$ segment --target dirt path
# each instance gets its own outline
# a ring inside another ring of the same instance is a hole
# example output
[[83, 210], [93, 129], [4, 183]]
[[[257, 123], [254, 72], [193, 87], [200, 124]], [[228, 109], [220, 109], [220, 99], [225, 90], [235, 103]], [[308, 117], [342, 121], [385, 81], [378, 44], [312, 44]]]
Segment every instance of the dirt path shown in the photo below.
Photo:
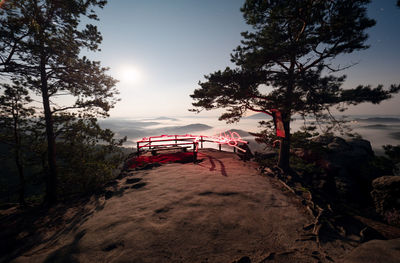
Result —
[[256, 163], [241, 161], [232, 153], [204, 150], [199, 154], [199, 158], [204, 160], [198, 164], [168, 164], [149, 170], [135, 171], [111, 186], [113, 190], [104, 197], [86, 204], [85, 208], [71, 208], [62, 216], [66, 224], [61, 229], [53, 226], [51, 231], [42, 233], [43, 241], [38, 243], [15, 259], [15, 262], [198, 262], [235, 262], [247, 255], [254, 262], [317, 262], [321, 257], [314, 241], [299, 241], [306, 233], [302, 227], [312, 221], [305, 211], [290, 194], [285, 193], [275, 180], [258, 175]]

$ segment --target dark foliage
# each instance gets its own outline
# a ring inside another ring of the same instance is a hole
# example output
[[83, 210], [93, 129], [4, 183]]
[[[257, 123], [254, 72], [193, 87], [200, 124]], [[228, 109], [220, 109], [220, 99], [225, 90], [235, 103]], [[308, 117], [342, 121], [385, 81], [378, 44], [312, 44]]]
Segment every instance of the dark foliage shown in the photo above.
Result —
[[392, 169], [394, 174], [400, 175], [400, 145], [395, 146], [389, 145], [384, 145], [383, 148], [385, 152], [385, 155], [388, 156], [393, 168]]
[[[46, 175], [46, 201], [50, 205], [57, 201], [58, 178], [54, 121], [56, 115], [64, 112], [84, 118], [90, 118], [94, 116], [106, 116], [117, 100], [113, 97], [117, 94], [115, 87], [116, 80], [106, 74], [107, 68], [101, 67], [99, 62], [94, 62], [80, 56], [80, 52], [84, 48], [90, 51], [98, 51], [102, 38], [96, 27], [92, 24], [80, 25], [81, 19], [85, 17], [93, 20], [98, 20], [93, 10], [98, 7], [103, 8], [107, 1], [95, 0], [82, 1], [74, 0], [68, 1], [22, 0], [20, 1], [6, 1], [0, 10], [0, 73], [6, 78], [18, 76], [21, 80], [21, 84], [42, 98], [43, 115], [45, 123], [47, 150], [47, 159], [48, 171]], [[60, 96], [69, 96], [76, 101], [69, 105], [60, 105]]]
[[396, 163], [400, 163], [400, 145], [394, 146], [390, 145], [386, 145], [382, 147], [384, 148], [385, 153], [392, 161]]
[[57, 137], [58, 157], [60, 184], [60, 192], [63, 197], [67, 197], [75, 194], [90, 193], [97, 190], [117, 175], [115, 173], [123, 158], [123, 153], [119, 150], [126, 138], [120, 139], [114, 139], [114, 133], [107, 129], [103, 130], [99, 126], [96, 119], [80, 119], [68, 116], [64, 116], [62, 120], [55, 119], [61, 125], [57, 127]]
[[19, 181], [19, 202], [21, 206], [25, 206], [25, 180], [26, 182], [24, 169], [26, 160], [26, 153], [23, 152], [23, 148], [26, 147], [26, 135], [24, 131], [29, 125], [28, 118], [32, 117], [35, 112], [32, 107], [26, 105], [33, 101], [28, 95], [28, 91], [22, 87], [18, 81], [15, 79], [13, 85], [3, 84], [2, 87], [3, 93], [0, 97], [0, 125], [1, 129], [0, 134], [0, 144], [7, 144], [10, 150], [7, 155], [0, 157], [5, 164], [7, 160], [12, 160], [17, 170]]

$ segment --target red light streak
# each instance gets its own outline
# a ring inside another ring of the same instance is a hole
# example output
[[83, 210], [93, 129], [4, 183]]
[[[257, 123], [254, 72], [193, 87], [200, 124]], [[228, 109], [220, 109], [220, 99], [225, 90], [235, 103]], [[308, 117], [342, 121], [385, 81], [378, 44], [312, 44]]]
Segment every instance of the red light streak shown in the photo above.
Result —
[[[144, 145], [138, 147], [140, 148], [144, 147], [157, 146], [170, 146], [175, 145], [192, 144], [190, 143], [181, 143], [183, 142], [178, 143], [178, 141], [192, 141], [195, 145], [196, 149], [194, 150], [197, 151], [198, 149], [198, 142], [210, 142], [220, 144], [224, 144], [229, 146], [234, 147], [242, 151], [246, 151], [238, 146], [239, 143], [249, 143], [243, 140], [239, 134], [236, 132], [227, 131], [229, 132], [222, 132], [218, 135], [211, 136], [205, 135], [194, 135], [190, 134], [180, 135], [165, 135], [145, 137], [137, 141], [137, 143], [148, 143]], [[176, 141], [176, 144], [170, 144], [152, 145], [149, 143], [160, 143], [169, 142], [171, 141]]]
[[222, 132], [218, 135], [220, 136], [202, 136], [211, 140], [215, 143], [222, 144], [226, 144], [226, 145], [234, 147], [238, 145], [239, 142], [243, 143], [247, 143], [247, 141], [242, 140], [241, 136], [236, 132], [232, 132], [228, 131], [228, 135], [226, 132]]

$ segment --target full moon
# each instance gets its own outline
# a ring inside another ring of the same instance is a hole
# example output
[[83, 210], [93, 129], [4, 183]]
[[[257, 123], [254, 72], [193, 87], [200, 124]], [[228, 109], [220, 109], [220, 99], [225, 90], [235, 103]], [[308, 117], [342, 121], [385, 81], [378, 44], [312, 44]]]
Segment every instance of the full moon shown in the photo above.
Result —
[[142, 74], [138, 68], [131, 65], [125, 65], [124, 67], [123, 65], [119, 71], [118, 77], [121, 82], [128, 84], [136, 84], [141, 81], [142, 75]]

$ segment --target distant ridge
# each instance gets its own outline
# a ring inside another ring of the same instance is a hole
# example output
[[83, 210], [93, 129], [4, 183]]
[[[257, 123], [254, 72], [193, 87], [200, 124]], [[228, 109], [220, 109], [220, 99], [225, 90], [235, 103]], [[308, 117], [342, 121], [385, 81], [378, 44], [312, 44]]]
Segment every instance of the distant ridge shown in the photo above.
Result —
[[152, 120], [167, 120], [176, 121], [179, 119], [167, 117], [163, 116], [155, 118], [153, 118], [149, 119]]
[[268, 115], [264, 113], [256, 113], [256, 114], [249, 116], [243, 118], [246, 119], [270, 119], [273, 118]]
[[386, 117], [369, 117], [371, 118], [366, 118], [364, 119], [360, 118], [356, 119], [357, 121], [370, 122], [400, 122], [400, 118]]
[[371, 124], [373, 125], [369, 125], [363, 126], [363, 128], [372, 129], [385, 129], [389, 128], [389, 126], [384, 124]]
[[201, 131], [211, 129], [212, 127], [208, 125], [197, 123], [195, 124], [191, 124], [183, 126], [177, 126], [161, 128], [157, 129], [152, 129], [148, 131], [150, 132], [156, 132], [179, 133], [189, 133], [197, 131]]

